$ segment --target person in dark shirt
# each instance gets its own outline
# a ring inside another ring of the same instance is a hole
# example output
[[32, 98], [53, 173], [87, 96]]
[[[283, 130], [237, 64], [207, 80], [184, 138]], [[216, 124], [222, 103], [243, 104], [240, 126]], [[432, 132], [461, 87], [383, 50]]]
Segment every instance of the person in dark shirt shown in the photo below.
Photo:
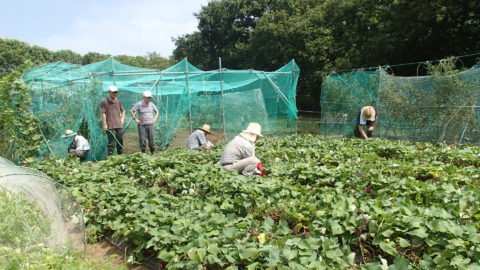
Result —
[[100, 111], [102, 115], [102, 124], [103, 129], [107, 134], [108, 140], [107, 147], [108, 155], [112, 155], [116, 145], [117, 150], [117, 154], [122, 154], [123, 150], [123, 124], [125, 117], [125, 111], [123, 105], [117, 97], [118, 93], [118, 88], [114, 85], [109, 86], [108, 98], [102, 101], [100, 108]]
[[[373, 106], [366, 106], [362, 108], [361, 109], [358, 114], [356, 124], [354, 131], [354, 136], [358, 138], [362, 138], [367, 139], [373, 137], [374, 130], [376, 125], [378, 121], [378, 114], [376, 110]], [[365, 130], [365, 127], [367, 127], [367, 130]]]

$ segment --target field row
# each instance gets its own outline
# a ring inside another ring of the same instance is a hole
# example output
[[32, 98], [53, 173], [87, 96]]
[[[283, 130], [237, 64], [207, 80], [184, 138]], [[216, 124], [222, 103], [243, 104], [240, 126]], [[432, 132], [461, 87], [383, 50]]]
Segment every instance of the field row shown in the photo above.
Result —
[[89, 237], [94, 240], [111, 233], [136, 246], [135, 256], [138, 261], [153, 255], [160, 258], [169, 269], [265, 269], [325, 269], [340, 268], [384, 269], [387, 264], [394, 269], [404, 269], [408, 266], [423, 269], [480, 269], [480, 190], [480, 148], [473, 146], [453, 146], [438, 144], [398, 142], [379, 139], [370, 140], [321, 138], [309, 135], [262, 139], [258, 144], [256, 151], [264, 166], [267, 176], [244, 177], [234, 172], [226, 172], [217, 164], [223, 145], [210, 152], [190, 152], [184, 149], [167, 150], [154, 156], [139, 154], [116, 156], [95, 164], [81, 164], [74, 160], [50, 160], [38, 164], [37, 168], [69, 187], [85, 210]]

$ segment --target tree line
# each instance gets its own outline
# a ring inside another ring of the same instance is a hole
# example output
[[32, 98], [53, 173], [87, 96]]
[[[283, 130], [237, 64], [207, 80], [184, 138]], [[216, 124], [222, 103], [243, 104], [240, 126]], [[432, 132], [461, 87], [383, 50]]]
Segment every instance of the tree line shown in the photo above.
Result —
[[[10, 39], [0, 39], [0, 78], [5, 76], [10, 73], [27, 68], [32, 68], [39, 65], [60, 61], [74, 64], [85, 65], [104, 60], [112, 56], [108, 54], [103, 54], [92, 52], [83, 55], [69, 50], [52, 51], [45, 48], [37, 46], [33, 46], [21, 41]], [[134, 66], [162, 70], [172, 65], [172, 60], [161, 56], [155, 52], [151, 52], [144, 56], [137, 56], [119, 55], [113, 56], [119, 61], [124, 64]]]
[[[198, 20], [198, 30], [174, 39], [176, 47], [171, 58], [164, 58], [153, 52], [145, 56], [134, 56], [120, 55], [114, 57], [124, 64], [162, 70], [186, 57], [194, 65], [204, 70], [219, 69], [219, 56], [222, 60], [222, 66], [232, 69], [276, 70], [294, 58], [301, 70], [298, 92], [297, 105], [300, 109], [318, 110], [321, 86], [324, 77], [332, 71], [345, 70], [362, 67], [372, 67], [440, 59], [480, 52], [480, 6], [477, 1], [465, 0], [429, 0], [425, 1], [391, 0], [213, 0], [195, 14]], [[85, 65], [105, 59], [111, 55], [92, 52], [82, 55], [69, 50], [52, 51], [16, 40], [0, 39], [0, 77], [17, 70], [22, 65], [32, 66], [58, 61]], [[426, 70], [414, 65], [393, 67], [395, 75], [424, 75]], [[480, 59], [472, 57], [461, 61], [464, 66], [470, 66]]]
[[[294, 58], [301, 70], [298, 92], [297, 105], [300, 109], [318, 109], [321, 85], [324, 76], [332, 71], [350, 69], [361, 67], [371, 67], [440, 59], [480, 52], [480, 5], [478, 1], [464, 0], [431, 0], [421, 1], [399, 0], [225, 0], [211, 2], [196, 14], [199, 21], [198, 30], [175, 39], [176, 48], [173, 54], [174, 59], [187, 57], [190, 62], [202, 69], [218, 69], [218, 57], [222, 57], [222, 66], [234, 69], [252, 68], [262, 70], [275, 70]], [[393, 67], [393, 72], [398, 75], [424, 75], [427, 70], [416, 65]], [[480, 59], [462, 59], [464, 66], [470, 66]]]

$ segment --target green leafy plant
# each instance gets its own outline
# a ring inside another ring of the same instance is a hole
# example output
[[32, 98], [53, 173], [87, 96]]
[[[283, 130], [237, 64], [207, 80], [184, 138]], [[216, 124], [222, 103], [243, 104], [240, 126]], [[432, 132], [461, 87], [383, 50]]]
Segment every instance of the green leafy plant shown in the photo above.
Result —
[[0, 246], [4, 246], [14, 248], [25, 248], [44, 243], [50, 234], [50, 222], [40, 209], [33, 203], [20, 194], [12, 194], [0, 187]]
[[19, 81], [20, 72], [14, 72], [0, 79], [0, 135], [2, 138], [0, 145], [0, 150], [3, 155], [10, 159], [22, 162], [32, 162], [34, 157], [38, 153], [40, 143], [43, 139], [39, 129], [39, 126], [31, 111], [31, 107], [32, 103], [26, 85]]
[[371, 140], [322, 138], [309, 135], [300, 135], [281, 138], [266, 138], [258, 142], [256, 151], [264, 166], [267, 177], [247, 177], [223, 170], [218, 164], [222, 146], [210, 152], [195, 152], [182, 149], [170, 149], [153, 156], [138, 154], [115, 156], [94, 164], [82, 164], [75, 160], [48, 160], [34, 166], [68, 186], [84, 208], [90, 241], [112, 234], [135, 246], [134, 259], [139, 260], [156, 255], [168, 269], [256, 269], [294, 268], [299, 269], [381, 269], [385, 268], [404, 269], [408, 267], [422, 269], [473, 269], [480, 267], [479, 187], [480, 173], [478, 164], [480, 148], [476, 146], [401, 142], [376, 139]]

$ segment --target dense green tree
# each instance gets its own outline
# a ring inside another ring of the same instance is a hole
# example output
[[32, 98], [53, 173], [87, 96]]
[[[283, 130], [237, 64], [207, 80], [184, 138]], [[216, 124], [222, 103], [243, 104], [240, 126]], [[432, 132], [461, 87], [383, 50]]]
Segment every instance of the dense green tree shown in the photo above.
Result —
[[[203, 68], [212, 69], [218, 67], [218, 57], [222, 57], [224, 66], [230, 68], [250, 68], [272, 70], [293, 59], [297, 61], [302, 73], [299, 85], [299, 100], [314, 100], [318, 102], [319, 91], [323, 76], [331, 71], [383, 65], [391, 65], [444, 58], [453, 55], [463, 55], [480, 51], [480, 6], [477, 1], [432, 0], [426, 1], [392, 0], [263, 0], [257, 1], [235, 0], [212, 1], [196, 15], [199, 20], [198, 31], [175, 39], [176, 47], [174, 54], [175, 59], [186, 57], [195, 65]], [[418, 70], [416, 65], [393, 68], [395, 73], [403, 75], [416, 75]], [[301, 108], [312, 107], [307, 104], [299, 104]], [[468, 64], [473, 64], [474, 58]]]

